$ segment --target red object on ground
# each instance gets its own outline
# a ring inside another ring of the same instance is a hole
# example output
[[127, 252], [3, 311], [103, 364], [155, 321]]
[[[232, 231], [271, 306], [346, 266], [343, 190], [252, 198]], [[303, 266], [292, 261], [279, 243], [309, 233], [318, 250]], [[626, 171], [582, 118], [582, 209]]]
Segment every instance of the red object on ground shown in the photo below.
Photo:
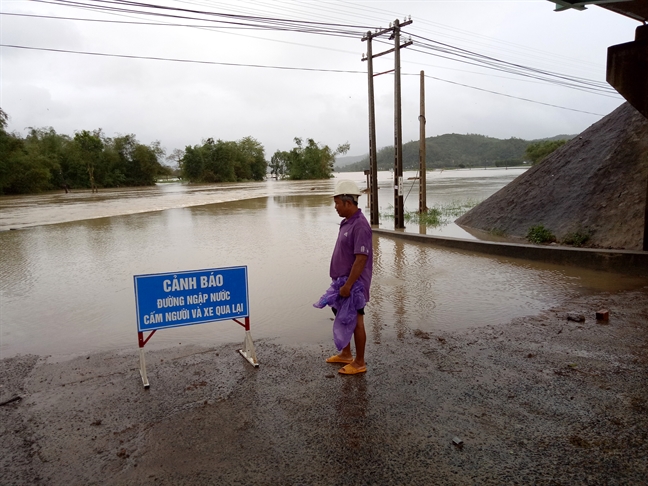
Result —
[[596, 318], [597, 320], [608, 321], [609, 319], [609, 310], [605, 309], [602, 309], [596, 312]]

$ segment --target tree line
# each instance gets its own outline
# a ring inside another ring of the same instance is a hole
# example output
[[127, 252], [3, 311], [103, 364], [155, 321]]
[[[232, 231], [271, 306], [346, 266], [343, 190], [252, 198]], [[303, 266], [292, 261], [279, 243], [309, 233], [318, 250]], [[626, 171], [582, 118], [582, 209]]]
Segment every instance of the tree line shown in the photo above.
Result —
[[[8, 116], [0, 107], [0, 194], [24, 194], [59, 189], [91, 189], [153, 185], [158, 179], [174, 175], [187, 182], [196, 183], [213, 183], [263, 180], [267, 175], [268, 166], [263, 145], [255, 139], [249, 136], [237, 141], [206, 139], [201, 144], [174, 150], [165, 160], [176, 165], [176, 170], [164, 164], [165, 152], [158, 141], [148, 145], [140, 143], [133, 134], [108, 138], [100, 129], [92, 131], [81, 130], [72, 137], [58, 133], [52, 128], [30, 128], [26, 137], [6, 131]], [[271, 175], [277, 178], [301, 179], [324, 179], [332, 177], [335, 155], [346, 153], [349, 148], [348, 143], [341, 145], [335, 150], [309, 139], [294, 138], [295, 147], [288, 151], [276, 151], [270, 162]]]
[[334, 168], [335, 156], [347, 153], [350, 147], [348, 143], [339, 145], [335, 151], [326, 145], [321, 145], [317, 143], [312, 139], [307, 139], [305, 144], [301, 138], [294, 138], [295, 147], [289, 151], [281, 151], [277, 150], [271, 159], [270, 163], [271, 175], [278, 178], [288, 177], [293, 180], [320, 179], [326, 179], [331, 177]]
[[101, 130], [89, 131], [85, 130], [75, 133], [74, 137], [56, 133], [53, 128], [30, 128], [26, 137], [6, 132], [8, 115], [0, 108], [0, 194], [24, 194], [59, 189], [92, 189], [128, 186], [142, 186], [154, 184], [158, 176], [170, 173], [171, 169], [160, 164], [165, 154], [158, 141], [148, 145], [139, 143], [134, 135], [107, 137]]
[[264, 148], [257, 140], [248, 136], [236, 142], [208, 139], [200, 145], [187, 146], [184, 151], [176, 150], [173, 156], [178, 162], [181, 177], [190, 182], [234, 182], [246, 180], [260, 180], [265, 179], [269, 165], [271, 177], [279, 179], [288, 178], [292, 180], [325, 179], [332, 177], [336, 155], [346, 153], [349, 148], [348, 143], [341, 145], [334, 151], [327, 145], [322, 145], [309, 138], [305, 142], [300, 138], [294, 138], [295, 147], [288, 151], [276, 150], [268, 164], [264, 157]]
[[249, 180], [263, 180], [266, 175], [267, 164], [265, 158], [263, 146], [252, 137], [246, 137], [238, 141], [228, 141], [208, 139], [201, 145], [187, 146], [184, 151], [176, 152], [181, 176], [185, 180], [192, 182], [212, 183], [217, 182], [235, 182]]

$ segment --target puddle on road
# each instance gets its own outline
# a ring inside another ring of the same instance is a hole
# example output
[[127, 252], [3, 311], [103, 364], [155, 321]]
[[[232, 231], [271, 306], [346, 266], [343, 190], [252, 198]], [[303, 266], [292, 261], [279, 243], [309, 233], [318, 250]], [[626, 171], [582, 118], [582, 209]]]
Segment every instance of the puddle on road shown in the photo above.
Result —
[[425, 331], [462, 329], [509, 322], [513, 318], [536, 314], [573, 296], [598, 292], [613, 292], [636, 289], [648, 285], [648, 279], [522, 260], [480, 255], [467, 252], [439, 248], [419, 243], [381, 236], [375, 243], [375, 279], [372, 283], [372, 299], [367, 311], [375, 339], [379, 342], [382, 334], [401, 337], [407, 330], [418, 329]]
[[[0, 232], [0, 268], [1, 298], [0, 352], [3, 358], [20, 353], [61, 356], [127, 348], [137, 349], [133, 275], [243, 265], [248, 265], [252, 337], [256, 340], [267, 338], [283, 343], [326, 343], [332, 347], [330, 312], [311, 307], [329, 285], [328, 265], [340, 221], [327, 195], [285, 195], [48, 225], [16, 231]], [[375, 236], [375, 271], [371, 302], [367, 309], [367, 326], [370, 343], [401, 336], [410, 329], [458, 329], [506, 322], [515, 317], [535, 314], [576, 293], [638, 288], [648, 284], [647, 280], [469, 254]], [[151, 340], [146, 349], [194, 343], [207, 345], [243, 341], [243, 330], [231, 320], [159, 331]]]

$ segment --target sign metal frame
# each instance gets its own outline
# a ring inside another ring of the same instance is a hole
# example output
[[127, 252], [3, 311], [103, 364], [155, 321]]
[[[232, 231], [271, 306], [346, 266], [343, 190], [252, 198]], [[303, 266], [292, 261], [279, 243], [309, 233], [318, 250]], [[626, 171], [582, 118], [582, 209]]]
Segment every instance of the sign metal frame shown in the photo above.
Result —
[[237, 350], [254, 368], [259, 366], [250, 330], [247, 266], [239, 266], [153, 274], [135, 275], [134, 281], [139, 353], [139, 369], [144, 387], [149, 388], [144, 351], [144, 347], [157, 330], [227, 320], [232, 320], [245, 328], [245, 338], [242, 349]]

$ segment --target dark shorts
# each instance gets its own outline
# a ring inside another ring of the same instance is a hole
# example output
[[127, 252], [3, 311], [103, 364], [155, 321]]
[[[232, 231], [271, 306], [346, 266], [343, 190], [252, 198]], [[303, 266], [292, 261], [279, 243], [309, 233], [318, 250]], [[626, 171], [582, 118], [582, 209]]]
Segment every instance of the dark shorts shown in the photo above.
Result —
[[[357, 313], [360, 315], [365, 315], [365, 313], [364, 308], [360, 308], [362, 309], [358, 309]], [[335, 316], [337, 313], [337, 309], [333, 308], [331, 308]]]

